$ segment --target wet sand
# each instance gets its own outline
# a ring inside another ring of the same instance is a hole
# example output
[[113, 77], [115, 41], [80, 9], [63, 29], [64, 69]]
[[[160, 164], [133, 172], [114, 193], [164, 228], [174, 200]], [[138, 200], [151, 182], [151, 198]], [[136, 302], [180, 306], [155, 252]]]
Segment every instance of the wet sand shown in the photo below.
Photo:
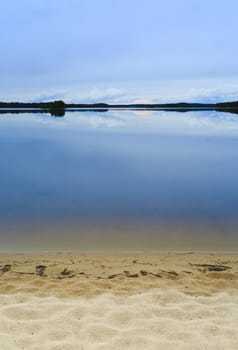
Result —
[[54, 350], [81, 349], [214, 349], [237, 349], [238, 339], [237, 331], [238, 323], [238, 254], [218, 253], [187, 253], [137, 254], [133, 253], [115, 254], [73, 254], [69, 253], [47, 254], [0, 254], [0, 347], [5, 350], [22, 349], [50, 349]]

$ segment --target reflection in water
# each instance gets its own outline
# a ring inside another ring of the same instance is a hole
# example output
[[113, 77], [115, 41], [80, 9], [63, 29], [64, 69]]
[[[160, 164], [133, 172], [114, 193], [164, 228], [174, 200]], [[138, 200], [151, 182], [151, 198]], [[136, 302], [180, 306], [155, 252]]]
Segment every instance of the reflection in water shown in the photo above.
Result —
[[24, 114], [17, 116], [8, 114], [0, 118], [0, 148], [5, 151], [0, 153], [0, 173], [1, 196], [0, 205], [0, 226], [1, 250], [164, 250], [234, 250], [238, 241], [237, 229], [238, 225], [237, 215], [238, 195], [237, 191], [238, 159], [237, 145], [238, 137], [238, 118], [225, 113], [207, 112], [192, 112], [184, 114], [154, 111], [149, 116], [127, 111], [113, 111], [108, 113], [84, 112], [67, 112], [64, 118], [55, 119], [43, 114]]

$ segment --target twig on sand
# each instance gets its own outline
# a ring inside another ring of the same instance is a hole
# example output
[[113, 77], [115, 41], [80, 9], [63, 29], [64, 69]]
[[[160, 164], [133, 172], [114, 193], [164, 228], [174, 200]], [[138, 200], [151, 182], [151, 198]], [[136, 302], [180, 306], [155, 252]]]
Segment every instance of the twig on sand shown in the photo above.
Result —
[[2, 268], [0, 270], [0, 275], [2, 275], [10, 271], [11, 269], [11, 265], [8, 264], [6, 265]]
[[205, 272], [219, 272], [226, 271], [232, 268], [232, 267], [226, 265], [210, 264], [196, 264], [188, 263], [192, 266], [199, 267], [197, 268], [202, 268], [203, 270], [200, 269], [200, 271]]
[[45, 273], [45, 269], [48, 267], [44, 265], [37, 265], [36, 268], [36, 275], [43, 277], [47, 277], [47, 275]]

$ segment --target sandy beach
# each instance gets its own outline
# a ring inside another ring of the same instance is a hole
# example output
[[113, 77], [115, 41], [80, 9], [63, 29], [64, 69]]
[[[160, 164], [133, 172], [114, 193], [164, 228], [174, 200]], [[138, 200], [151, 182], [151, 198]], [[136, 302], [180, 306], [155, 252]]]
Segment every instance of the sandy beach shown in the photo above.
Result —
[[6, 350], [22, 349], [27, 350], [48, 349], [52, 350], [129, 349], [217, 349], [238, 349], [238, 254], [218, 253], [189, 253], [179, 253], [137, 254], [133, 253], [115, 254], [75, 254], [71, 253], [45, 254], [0, 254], [0, 348]]

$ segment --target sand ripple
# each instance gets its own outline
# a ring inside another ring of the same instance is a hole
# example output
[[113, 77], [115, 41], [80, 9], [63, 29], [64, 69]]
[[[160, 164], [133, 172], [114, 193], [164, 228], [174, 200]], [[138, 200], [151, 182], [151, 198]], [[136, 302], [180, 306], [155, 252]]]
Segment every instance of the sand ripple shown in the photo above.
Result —
[[234, 254], [192, 254], [119, 255], [75, 255], [71, 254], [35, 255], [0, 255], [0, 350], [115, 350], [119, 349], [142, 350], [238, 350], [238, 256]]
[[[143, 294], [131, 295], [126, 298], [107, 293], [91, 298], [78, 298], [62, 299], [53, 297], [41, 298], [23, 294], [5, 295], [1, 296], [0, 311], [1, 315], [0, 326], [0, 348], [6, 350], [24, 349], [39, 350], [48, 350], [124, 349], [184, 349], [192, 350], [209, 349], [220, 350], [224, 349], [237, 350], [238, 338], [238, 295], [231, 295], [227, 293], [221, 293], [208, 297], [200, 296], [196, 297], [187, 295], [178, 291], [170, 290], [154, 290]], [[171, 301], [164, 302], [165, 291], [171, 297]]]

